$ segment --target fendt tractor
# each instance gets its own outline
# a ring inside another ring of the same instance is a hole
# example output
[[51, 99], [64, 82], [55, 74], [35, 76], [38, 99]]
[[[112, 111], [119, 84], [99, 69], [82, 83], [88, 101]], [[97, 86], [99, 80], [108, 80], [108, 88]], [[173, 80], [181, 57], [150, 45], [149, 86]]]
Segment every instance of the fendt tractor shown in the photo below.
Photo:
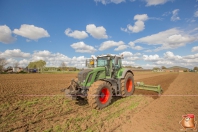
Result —
[[[70, 86], [65, 90], [66, 96], [67, 97], [72, 99], [76, 99], [79, 97], [83, 98], [87, 98], [90, 106], [96, 109], [101, 109], [105, 107], [111, 103], [112, 95], [120, 96], [124, 97], [132, 95], [134, 91], [134, 81], [133, 77], [134, 75], [131, 69], [125, 68], [122, 67], [122, 62], [123, 56], [113, 55], [107, 54], [109, 55], [104, 55], [98, 56], [96, 62], [97, 62], [96, 67], [91, 68], [82, 70], [78, 74], [78, 78], [72, 80]], [[87, 65], [94, 65], [92, 61], [95, 61], [93, 60], [89, 63], [88, 61]]]
[[96, 65], [94, 65], [94, 58], [90, 59], [90, 61], [86, 61], [86, 66], [90, 68], [86, 69], [85, 69], [79, 72], [77, 78], [72, 80], [70, 83], [69, 87], [65, 89], [66, 97], [71, 98], [69, 99], [86, 98], [88, 101], [89, 105], [93, 108], [97, 109], [101, 109], [107, 106], [111, 103], [112, 95], [117, 96], [126, 97], [132, 95], [135, 89], [134, 79], [133, 76], [134, 76], [133, 71], [129, 68], [123, 68], [122, 66], [122, 62], [123, 56], [121, 55], [116, 55], [106, 54], [108, 55], [103, 55], [97, 56], [96, 63]]

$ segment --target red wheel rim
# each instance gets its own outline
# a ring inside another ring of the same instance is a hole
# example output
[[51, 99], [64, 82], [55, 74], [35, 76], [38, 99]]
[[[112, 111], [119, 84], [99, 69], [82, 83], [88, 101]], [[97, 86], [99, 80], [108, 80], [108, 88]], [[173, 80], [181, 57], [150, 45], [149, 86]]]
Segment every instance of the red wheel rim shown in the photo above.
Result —
[[99, 98], [99, 99], [102, 104], [104, 104], [108, 101], [110, 94], [109, 90], [107, 88], [103, 88], [100, 93]]
[[132, 80], [133, 79], [128, 79], [126, 85], [127, 91], [130, 92], [131, 92], [132, 88], [132, 83], [133, 85]]

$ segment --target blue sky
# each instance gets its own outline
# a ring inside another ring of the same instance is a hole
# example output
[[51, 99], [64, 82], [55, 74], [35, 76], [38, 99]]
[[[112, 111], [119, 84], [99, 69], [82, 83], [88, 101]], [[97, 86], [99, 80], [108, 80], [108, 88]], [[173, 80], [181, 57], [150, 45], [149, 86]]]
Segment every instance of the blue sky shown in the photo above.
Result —
[[15, 1], [11, 0], [0, 1], [0, 57], [6, 58], [9, 63], [8, 65], [12, 65], [16, 62], [19, 62], [20, 66], [27, 66], [29, 62], [42, 59], [46, 61], [48, 66], [59, 66], [61, 62], [65, 62], [69, 66], [83, 67], [85, 59], [90, 57], [108, 53], [115, 54], [123, 54], [125, 59], [123, 61], [123, 65], [140, 66], [144, 68], [149, 68], [165, 66], [169, 67], [177, 65], [192, 68], [198, 65], [198, 0], [55, 0], [19, 0]]

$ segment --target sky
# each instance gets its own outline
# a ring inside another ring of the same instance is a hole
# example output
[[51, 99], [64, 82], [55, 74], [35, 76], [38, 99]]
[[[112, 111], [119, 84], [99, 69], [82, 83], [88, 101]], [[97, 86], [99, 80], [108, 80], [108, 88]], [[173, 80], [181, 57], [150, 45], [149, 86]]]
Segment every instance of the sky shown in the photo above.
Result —
[[59, 67], [62, 62], [66, 62], [67, 66], [84, 67], [86, 58], [89, 58], [104, 54], [115, 54], [124, 56], [123, 65], [128, 66], [140, 66], [146, 69], [150, 69], [163, 66], [167, 67], [178, 66], [193, 68], [198, 65], [198, 0], [0, 0], [0, 58], [6, 58], [9, 67], [18, 62], [20, 67], [26, 67], [30, 62], [40, 60], [46, 61], [46, 66], [52, 66]]

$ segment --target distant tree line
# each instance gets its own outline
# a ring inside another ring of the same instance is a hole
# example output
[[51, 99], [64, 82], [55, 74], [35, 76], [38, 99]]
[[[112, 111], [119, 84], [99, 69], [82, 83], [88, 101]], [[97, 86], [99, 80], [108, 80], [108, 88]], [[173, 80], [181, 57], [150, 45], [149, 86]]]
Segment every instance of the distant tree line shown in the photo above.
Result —
[[143, 69], [143, 68], [139, 66], [140, 67], [128, 66], [123, 66], [126, 68], [130, 68], [139, 69]]
[[[80, 70], [75, 67], [67, 67], [67, 64], [64, 62], [61, 63], [59, 67], [44, 67], [46, 66], [46, 62], [44, 60], [40, 60], [38, 61], [30, 62], [27, 67], [29, 69], [38, 69], [38, 71], [54, 71], [52, 70], [57, 71], [73, 71]], [[19, 67], [19, 63], [17, 62], [13, 63], [13, 67], [11, 66], [6, 67], [8, 68], [6, 69], [5, 66], [8, 65], [8, 61], [4, 58], [0, 58], [0, 72], [4, 72], [6, 70], [14, 68], [15, 67]], [[167, 69], [166, 68], [165, 66], [161, 66], [161, 68], [157, 67], [154, 67], [153, 70]], [[123, 67], [130, 68], [143, 69], [143, 68], [139, 66], [140, 67], [129, 66], [125, 66]], [[198, 71], [198, 67], [196, 65], [193, 70], [196, 71]]]

